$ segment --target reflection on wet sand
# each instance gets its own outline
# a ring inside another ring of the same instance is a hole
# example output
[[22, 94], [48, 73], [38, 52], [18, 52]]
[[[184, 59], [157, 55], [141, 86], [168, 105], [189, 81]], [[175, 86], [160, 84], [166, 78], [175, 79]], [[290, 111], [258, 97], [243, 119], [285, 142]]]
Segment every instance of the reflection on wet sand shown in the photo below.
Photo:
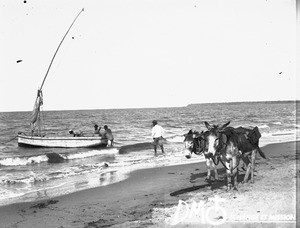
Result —
[[101, 174], [99, 179], [100, 181], [100, 186], [103, 186], [111, 184], [115, 182], [116, 180], [117, 175], [116, 174], [117, 171], [115, 170], [112, 171], [104, 173]]

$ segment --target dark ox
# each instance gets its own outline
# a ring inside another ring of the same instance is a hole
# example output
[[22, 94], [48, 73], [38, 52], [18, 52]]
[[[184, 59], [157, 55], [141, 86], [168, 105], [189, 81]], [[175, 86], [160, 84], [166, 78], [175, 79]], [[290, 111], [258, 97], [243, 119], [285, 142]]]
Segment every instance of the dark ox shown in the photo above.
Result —
[[[247, 167], [245, 176], [243, 182], [247, 182], [251, 170], [251, 182], [254, 182], [254, 173], [256, 153], [258, 152], [264, 159], [265, 157], [264, 153], [260, 150], [259, 145], [259, 139], [261, 135], [257, 127], [250, 129], [239, 127], [240, 128], [226, 127], [231, 123], [229, 122], [220, 127], [216, 125], [211, 126], [209, 123], [205, 122], [205, 126], [207, 127], [208, 131], [206, 138], [207, 148], [206, 152], [207, 156], [218, 162], [220, 160], [226, 168], [227, 178], [227, 186], [228, 190], [232, 188], [232, 178], [234, 183], [234, 189], [237, 189], [238, 185], [237, 180], [237, 175], [238, 167], [240, 159], [243, 160]], [[251, 161], [249, 160], [249, 156], [251, 157]], [[222, 162], [225, 161], [225, 164]]]
[[194, 133], [191, 129], [187, 134], [184, 135], [185, 155], [186, 158], [190, 159], [193, 153], [197, 155], [200, 155], [204, 153], [205, 158], [206, 159], [207, 173], [207, 178], [206, 178], [209, 182], [211, 179], [211, 169], [213, 169], [215, 174], [215, 179], [218, 180], [218, 173], [215, 164], [214, 164], [212, 159], [208, 157], [206, 153], [205, 154], [204, 152], [206, 148], [205, 137], [208, 132], [203, 133], [205, 132], [202, 131], [201, 133], [194, 131]]

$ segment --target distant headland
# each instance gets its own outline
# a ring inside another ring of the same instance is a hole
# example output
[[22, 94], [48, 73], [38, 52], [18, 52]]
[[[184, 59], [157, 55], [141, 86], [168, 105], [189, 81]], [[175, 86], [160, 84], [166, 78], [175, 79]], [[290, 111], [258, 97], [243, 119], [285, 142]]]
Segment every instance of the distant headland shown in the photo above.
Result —
[[299, 104], [300, 102], [300, 100], [281, 100], [279, 101], [252, 101], [234, 102], [223, 102], [205, 103], [196, 103], [188, 104], [187, 107], [199, 106], [208, 105], [238, 105], [247, 103], [248, 104], [259, 104], [257, 103], [266, 104], [279, 104], [292, 103]]

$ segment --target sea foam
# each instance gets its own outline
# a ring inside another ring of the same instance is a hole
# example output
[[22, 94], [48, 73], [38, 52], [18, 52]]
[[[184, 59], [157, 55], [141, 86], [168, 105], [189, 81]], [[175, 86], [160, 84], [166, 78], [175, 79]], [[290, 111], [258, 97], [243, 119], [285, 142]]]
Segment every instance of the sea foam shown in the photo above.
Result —
[[27, 157], [11, 157], [0, 159], [0, 165], [5, 166], [22, 166], [38, 164], [44, 162], [57, 163], [62, 162], [62, 160], [82, 159], [85, 158], [102, 155], [107, 154], [114, 154], [118, 153], [118, 149], [116, 148], [111, 148], [113, 149], [93, 150], [85, 152], [81, 152], [70, 154], [49, 153], [44, 155], [33, 156]]
[[0, 165], [7, 166], [22, 166], [26, 165], [35, 164], [47, 161], [48, 159], [46, 155], [38, 155], [40, 156], [24, 157], [12, 157], [0, 159]]

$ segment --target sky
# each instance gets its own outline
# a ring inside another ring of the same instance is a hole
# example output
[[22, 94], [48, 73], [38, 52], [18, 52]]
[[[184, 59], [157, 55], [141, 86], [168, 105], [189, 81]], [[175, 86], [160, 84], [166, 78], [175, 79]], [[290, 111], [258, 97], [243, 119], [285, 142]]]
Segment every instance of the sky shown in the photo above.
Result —
[[83, 7], [84, 11], [78, 18], [58, 51], [43, 87], [44, 110], [59, 110], [170, 107], [185, 106], [192, 103], [234, 102], [245, 101], [300, 100], [299, 85], [296, 78], [296, 0], [107, 0], [0, 0], [0, 111], [32, 111], [37, 92], [42, 82], [54, 53], [70, 25]]

